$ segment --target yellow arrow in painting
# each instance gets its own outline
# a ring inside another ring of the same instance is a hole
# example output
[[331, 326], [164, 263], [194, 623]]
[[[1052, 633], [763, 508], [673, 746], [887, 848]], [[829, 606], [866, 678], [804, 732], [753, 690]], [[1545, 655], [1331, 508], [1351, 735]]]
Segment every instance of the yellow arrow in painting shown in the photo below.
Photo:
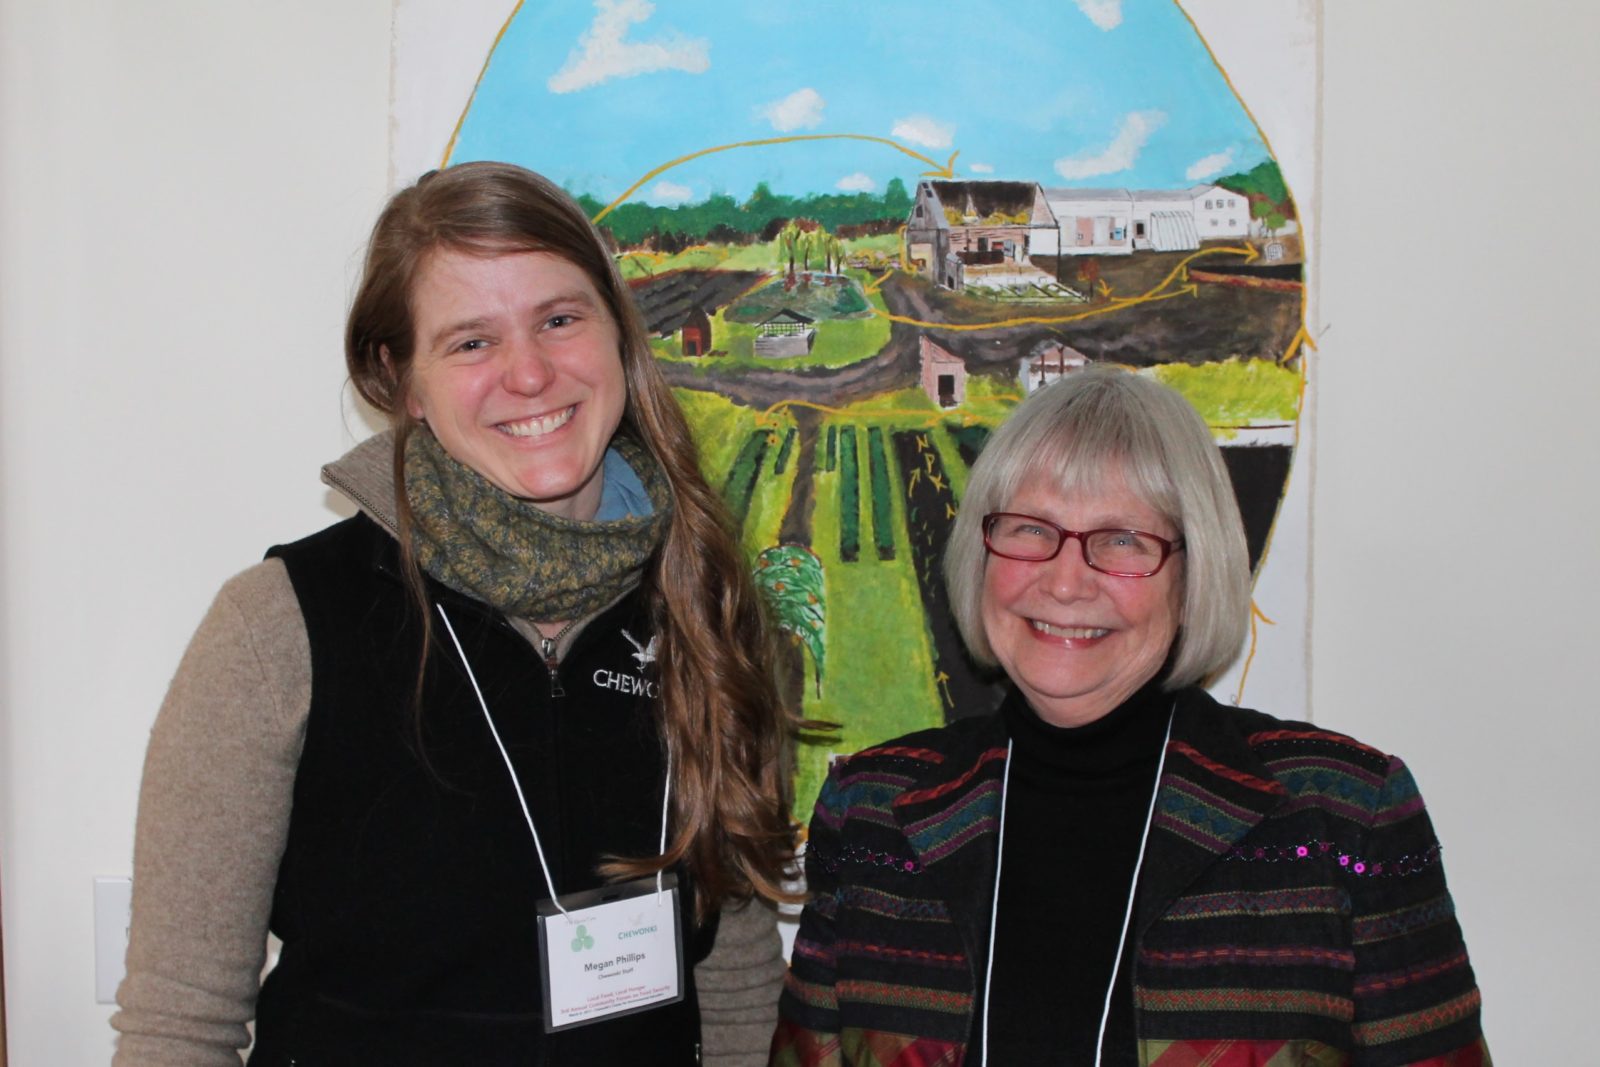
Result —
[[1098, 289], [1102, 296], [1109, 298], [1114, 294], [1114, 289], [1102, 279], [1098, 283]]
[[[946, 418], [946, 412], [936, 410], [923, 416], [903, 409], [893, 409], [839, 408], [795, 398], [777, 401], [756, 415], [755, 419], [757, 426], [768, 427], [785, 425], [778, 415], [783, 409], [801, 407], [829, 415], [853, 418], [892, 418], [902, 422], [921, 418], [920, 425], [935, 426]], [[1001, 394], [1000, 399], [1007, 398]]]
[[954, 520], [957, 516], [956, 510], [948, 501], [945, 503], [946, 517], [947, 520]]
[[910, 497], [912, 493], [912, 489], [917, 485], [920, 480], [922, 473], [921, 468], [913, 468], [907, 481], [907, 496]]
[[1220, 246], [1202, 249], [1187, 256], [1177, 264], [1161, 282], [1147, 291], [1146, 296], [1158, 294], [1180, 277], [1187, 283], [1187, 268], [1190, 263], [1201, 257], [1218, 254], [1242, 255], [1246, 264], [1260, 257], [1260, 252], [1252, 246], [1245, 246]]
[[1281, 364], [1287, 363], [1298, 355], [1301, 347], [1303, 346], [1315, 351], [1317, 346], [1310, 336], [1303, 323], [1297, 331], [1282, 355], [1277, 362]]
[[743, 141], [707, 148], [676, 158], [649, 171], [592, 218], [597, 223], [616, 208], [627, 201], [638, 189], [661, 174], [682, 164], [707, 155], [736, 149], [812, 141], [835, 140], [854, 140], [885, 145], [934, 168], [924, 172], [920, 176], [947, 179], [954, 177], [953, 163], [960, 150], [953, 152], [944, 165], [889, 138], [860, 134], [814, 134]]
[[954, 708], [954, 703], [948, 687], [949, 675], [945, 672], [939, 671], [936, 675], [934, 680], [943, 693], [943, 698], [950, 707]]
[[677, 166], [716, 152], [730, 152], [734, 149], [755, 149], [772, 144], [794, 144], [801, 141], [866, 141], [883, 144], [931, 166], [932, 171], [923, 171], [922, 178], [955, 178], [955, 158], [963, 152], [958, 148], [942, 165], [900, 142], [863, 133], [803, 133], [787, 138], [763, 138], [756, 141], [735, 141], [731, 144], [720, 144], [670, 160], [646, 174], [595, 215], [594, 222], [599, 221], [625, 203], [644, 184]]

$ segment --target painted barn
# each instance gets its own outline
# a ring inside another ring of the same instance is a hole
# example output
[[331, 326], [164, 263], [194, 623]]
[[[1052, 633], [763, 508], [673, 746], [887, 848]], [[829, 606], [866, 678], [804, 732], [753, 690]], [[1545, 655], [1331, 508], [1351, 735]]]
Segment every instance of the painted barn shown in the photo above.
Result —
[[1056, 340], [1045, 340], [1035, 346], [1028, 357], [1022, 361], [1019, 373], [1019, 379], [1025, 394], [1031, 394], [1086, 365], [1090, 360], [1083, 353]]
[[969, 272], [1010, 264], [1025, 265], [1040, 240], [1048, 245], [1058, 240], [1058, 223], [1038, 183], [1010, 181], [920, 181], [906, 228], [906, 245], [911, 268], [938, 284], [955, 290], [964, 289]]
[[934, 403], [943, 408], [955, 407], [964, 403], [967, 379], [967, 369], [963, 360], [924, 335], [919, 337], [921, 373], [921, 383], [925, 392]]
[[710, 318], [702, 307], [697, 305], [691, 308], [680, 330], [680, 341], [682, 354], [687, 357], [700, 357], [708, 354], [712, 348], [712, 328]]

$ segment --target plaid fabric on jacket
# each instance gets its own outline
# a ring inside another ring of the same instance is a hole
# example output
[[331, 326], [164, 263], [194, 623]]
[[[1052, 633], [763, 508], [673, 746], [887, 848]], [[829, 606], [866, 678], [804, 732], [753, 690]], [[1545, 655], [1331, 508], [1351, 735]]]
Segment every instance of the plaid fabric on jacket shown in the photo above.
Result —
[[[1219, 704], [1199, 689], [1180, 692], [1136, 904], [1134, 993], [1140, 1064], [1166, 1067], [1329, 1067], [1333, 1065], [1477, 1067], [1491, 1063], [1480, 1030], [1479, 996], [1439, 860], [1439, 847], [1415, 784], [1404, 763], [1342, 735]], [[913, 1067], [962, 1064], [973, 1027], [976, 980], [985, 970], [1007, 736], [996, 714], [908, 736], [835, 762], [814, 810], [805, 862], [812, 899], [802, 918], [772, 1051], [772, 1064]]]

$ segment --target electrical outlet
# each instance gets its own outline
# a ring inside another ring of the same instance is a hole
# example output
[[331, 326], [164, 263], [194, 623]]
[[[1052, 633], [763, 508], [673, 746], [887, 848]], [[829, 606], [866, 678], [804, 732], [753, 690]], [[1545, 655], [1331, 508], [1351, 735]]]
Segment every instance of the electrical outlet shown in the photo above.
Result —
[[94, 884], [96, 1001], [101, 1004], [114, 1004], [117, 988], [124, 974], [131, 913], [131, 879], [124, 877], [95, 877]]

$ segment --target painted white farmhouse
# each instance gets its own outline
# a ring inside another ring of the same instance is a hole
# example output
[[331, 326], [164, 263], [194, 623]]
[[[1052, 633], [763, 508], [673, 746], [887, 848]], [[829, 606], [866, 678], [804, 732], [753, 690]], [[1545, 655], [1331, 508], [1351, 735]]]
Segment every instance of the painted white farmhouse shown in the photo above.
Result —
[[1047, 239], [1035, 238], [1035, 254], [1088, 255], [1121, 255], [1137, 250], [1178, 251], [1197, 249], [1203, 240], [1241, 238], [1250, 235], [1250, 204], [1245, 197], [1214, 184], [1200, 184], [1181, 190], [1074, 189], [1053, 188], [1045, 190], [1046, 201], [1059, 222], [1059, 253], [1045, 250]]
[[1249, 200], [1242, 195], [1213, 184], [1192, 187], [1188, 192], [1193, 197], [1195, 224], [1200, 240], [1246, 237], [1249, 233], [1251, 217]]

